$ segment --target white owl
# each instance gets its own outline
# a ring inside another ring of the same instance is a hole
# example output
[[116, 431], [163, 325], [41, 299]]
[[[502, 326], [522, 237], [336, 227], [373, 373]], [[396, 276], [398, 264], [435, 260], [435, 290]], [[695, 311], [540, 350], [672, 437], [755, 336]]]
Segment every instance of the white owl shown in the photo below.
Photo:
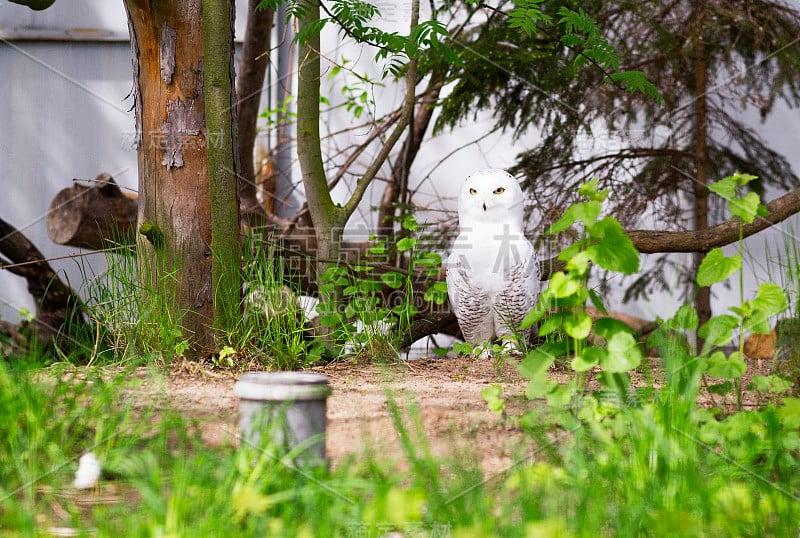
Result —
[[470, 175], [464, 183], [458, 200], [459, 231], [447, 263], [447, 283], [449, 299], [465, 340], [476, 346], [484, 346], [482, 356], [490, 356], [489, 346], [495, 338], [503, 339], [506, 345], [518, 346], [516, 335], [528, 340], [530, 329], [520, 332], [518, 327], [527, 312], [535, 305], [539, 291], [539, 265], [535, 250], [524, 234], [523, 227], [524, 200], [522, 190], [513, 176], [500, 169], [485, 169]]

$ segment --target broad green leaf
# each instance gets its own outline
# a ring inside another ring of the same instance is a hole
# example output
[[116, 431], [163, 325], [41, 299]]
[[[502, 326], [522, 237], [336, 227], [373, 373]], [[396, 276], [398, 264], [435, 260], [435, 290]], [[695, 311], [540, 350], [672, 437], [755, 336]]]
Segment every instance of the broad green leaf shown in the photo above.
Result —
[[571, 363], [572, 369], [576, 372], [584, 372], [590, 370], [602, 361], [606, 359], [606, 354], [605, 350], [593, 347], [589, 347], [584, 349], [582, 354], [575, 356]]
[[397, 289], [403, 286], [405, 280], [403, 275], [395, 271], [391, 271], [381, 274], [381, 281], [388, 286], [394, 289]]
[[584, 312], [578, 312], [574, 314], [564, 316], [564, 330], [570, 337], [578, 340], [582, 340], [588, 337], [592, 326], [592, 320], [590, 316]]
[[368, 249], [368, 253], [374, 255], [382, 255], [386, 253], [386, 245], [383, 243], [377, 243]]
[[596, 334], [607, 340], [615, 334], [618, 333], [626, 333], [631, 334], [632, 330], [628, 325], [621, 321], [610, 317], [605, 317], [597, 320], [594, 325], [594, 329]]
[[442, 264], [442, 260], [441, 255], [435, 252], [425, 251], [419, 253], [414, 257], [414, 261], [417, 265], [425, 267], [437, 267]]
[[543, 308], [535, 307], [528, 312], [523, 319], [520, 325], [520, 329], [526, 329], [532, 326], [540, 320], [546, 315], [546, 312]]
[[543, 374], [534, 378], [531, 378], [526, 388], [525, 395], [529, 400], [546, 397], [552, 390], [558, 386], [558, 382], [554, 381], [548, 380], [544, 374]]
[[752, 303], [755, 308], [762, 311], [768, 315], [776, 315], [784, 311], [787, 307], [787, 300], [784, 290], [776, 284], [770, 282], [766, 282], [759, 285], [756, 296]]
[[732, 200], [736, 195], [736, 190], [739, 185], [738, 182], [734, 176], [730, 176], [712, 183], [708, 187], [709, 190], [717, 194], [725, 200]]
[[419, 224], [413, 216], [409, 215], [404, 217], [401, 224], [402, 229], [413, 232], [419, 230]]
[[396, 245], [397, 250], [401, 252], [407, 251], [412, 249], [416, 246], [417, 240], [416, 238], [406, 237], [399, 240]]
[[578, 281], [571, 279], [563, 272], [559, 271], [552, 275], [550, 281], [547, 291], [551, 295], [556, 298], [565, 298], [574, 295], [580, 288], [580, 284]]
[[441, 281], [436, 281], [425, 292], [424, 297], [425, 301], [432, 302], [438, 304], [442, 304], [448, 299], [448, 293], [446, 283]]
[[800, 398], [785, 397], [782, 402], [783, 404], [777, 411], [778, 416], [784, 426], [787, 430], [795, 430], [800, 427]]
[[728, 202], [729, 209], [732, 214], [739, 217], [745, 222], [752, 223], [756, 216], [765, 214], [766, 208], [761, 203], [759, 195], [754, 192], [750, 192], [742, 198], [734, 198]]
[[738, 327], [739, 320], [733, 316], [724, 314], [713, 317], [699, 328], [698, 335], [706, 341], [706, 346], [721, 346], [726, 345], [731, 341], [733, 334], [733, 330]]
[[694, 330], [696, 329], [699, 323], [699, 319], [696, 311], [691, 305], [682, 305], [672, 318], [666, 324], [671, 328], [677, 329]]
[[784, 291], [780, 287], [773, 283], [767, 283], [760, 284], [756, 297], [747, 303], [749, 307], [748, 312], [744, 320], [744, 328], [750, 331], [761, 334], [769, 334], [773, 327], [768, 319], [782, 312], [787, 308], [787, 301]]
[[566, 270], [579, 276], [583, 276], [587, 273], [589, 266], [589, 257], [587, 251], [581, 251], [569, 258], [566, 264]]
[[[583, 196], [595, 201], [602, 202], [605, 200], [608, 195], [609, 190], [598, 190], [599, 178], [594, 176], [593, 178], [582, 185], [578, 188], [579, 195]], [[565, 16], [571, 11], [562, 7], [559, 13]]]
[[728, 257], [724, 255], [721, 248], [715, 248], [708, 252], [701, 263], [697, 273], [697, 283], [701, 286], [705, 287], [725, 280], [742, 267], [742, 258], [738, 254]]
[[481, 390], [480, 394], [483, 400], [486, 401], [487, 405], [491, 411], [498, 414], [502, 414], [505, 409], [505, 401], [502, 396], [502, 387], [498, 384], [493, 384]]
[[536, 348], [528, 352], [523, 360], [519, 364], [517, 368], [521, 376], [531, 380], [546, 374], [548, 370], [555, 360], [555, 356], [545, 351], [540, 348]]
[[569, 211], [571, 211], [575, 220], [581, 222], [586, 226], [590, 226], [596, 223], [601, 211], [601, 202], [595, 200], [591, 200], [586, 202], [577, 203], [570, 207]]
[[541, 336], [545, 336], [561, 328], [565, 314], [564, 312], [559, 312], [549, 317], [545, 318], [543, 322], [539, 326], [538, 334]]
[[370, 278], [365, 278], [357, 281], [357, 285], [360, 291], [367, 294], [381, 291], [382, 287], [382, 281]]
[[576, 390], [571, 385], [555, 384], [547, 394], [545, 394], [545, 397], [549, 406], [556, 408], [564, 408], [571, 403]]
[[743, 355], [737, 351], [733, 353], [726, 359], [725, 355], [720, 351], [715, 351], [708, 359], [708, 375], [712, 377], [724, 379], [736, 379], [741, 377], [745, 372], [747, 368]]
[[630, 239], [624, 232], [619, 222], [611, 217], [606, 217], [594, 225], [588, 230], [591, 238], [597, 242], [587, 249], [590, 259], [599, 266], [610, 271], [628, 274], [636, 273], [639, 268], [639, 259], [638, 252]]
[[575, 222], [575, 218], [573, 212], [568, 208], [562, 216], [556, 222], [551, 225], [545, 233], [549, 235], [556, 234], [563, 231], [567, 229]]
[[604, 371], [611, 373], [619, 373], [626, 372], [635, 368], [641, 363], [642, 355], [638, 345], [634, 338], [630, 333], [622, 332], [615, 332], [607, 341], [606, 352], [606, 356], [600, 360], [600, 364]]
[[765, 376], [755, 375], [752, 378], [751, 384], [748, 389], [753, 388], [759, 391], [777, 394], [786, 393], [792, 388], [793, 384], [788, 379], [776, 374], [775, 374]]

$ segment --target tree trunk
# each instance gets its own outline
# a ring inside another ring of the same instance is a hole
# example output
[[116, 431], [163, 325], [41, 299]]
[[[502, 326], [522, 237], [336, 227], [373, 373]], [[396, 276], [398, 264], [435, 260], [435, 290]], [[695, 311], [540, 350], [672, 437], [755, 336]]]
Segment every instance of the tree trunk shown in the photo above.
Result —
[[[705, 4], [703, 0], [696, 0], [694, 7], [694, 40], [693, 67], [695, 83], [695, 126], [694, 163], [695, 167], [693, 188], [694, 208], [694, 227], [696, 231], [704, 230], [709, 227], [708, 204], [708, 155], [707, 80], [708, 60], [704, 40]], [[695, 301], [699, 321], [702, 325], [711, 318], [711, 291], [709, 287], [698, 287]], [[695, 275], [706, 254], [702, 252], [695, 254]]]
[[239, 151], [241, 162], [241, 171], [237, 183], [237, 189], [244, 214], [256, 213], [260, 206], [257, 198], [256, 177], [253, 154], [257, 130], [257, 120], [259, 112], [260, 99], [266, 70], [270, 62], [270, 41], [273, 19], [273, 9], [257, 10], [260, 0], [248, 0], [248, 15], [242, 55], [236, 86], [238, 103]]
[[239, 230], [239, 205], [237, 197], [237, 173], [239, 165], [236, 118], [236, 97], [234, 91], [234, 75], [233, 23], [235, 16], [233, 0], [203, 0], [203, 34], [204, 68], [203, 87], [205, 98], [206, 130], [214, 135], [207, 138], [208, 174], [211, 205], [211, 235], [214, 318], [214, 325], [222, 337], [231, 332], [240, 318], [242, 278], [241, 264], [242, 254]]
[[[321, 151], [319, 124], [320, 82], [320, 36], [318, 31], [311, 31], [306, 38], [299, 41], [298, 49], [297, 132], [297, 150], [308, 207], [316, 237], [318, 258], [316, 264], [314, 278], [318, 281], [331, 262], [338, 260], [340, 243], [345, 222], [340, 219], [344, 214], [341, 208], [334, 205], [327, 182]], [[299, 23], [301, 29], [314, 26], [319, 20], [319, 6], [316, 1], [305, 0], [302, 4], [302, 16]], [[320, 303], [334, 307], [339, 304], [337, 291], [335, 286], [331, 289], [320, 290]]]
[[386, 186], [383, 193], [378, 213], [377, 234], [382, 237], [390, 237], [393, 233], [397, 207], [404, 189], [407, 185], [410, 168], [415, 159], [431, 121], [442, 85], [441, 80], [433, 78], [428, 86], [428, 90], [414, 118], [413, 125], [392, 168], [391, 180]]
[[134, 82], [133, 89], [137, 126], [139, 178], [139, 231], [146, 236], [138, 239], [140, 279], [145, 293], [153, 294], [153, 301], [165, 301], [174, 320], [179, 320], [183, 335], [190, 343], [189, 354], [196, 355], [211, 350], [214, 343], [211, 327], [213, 318], [212, 285], [211, 215], [207, 162], [203, 82], [202, 0], [187, 0], [152, 2], [148, 0], [123, 0], [128, 14], [131, 41]]

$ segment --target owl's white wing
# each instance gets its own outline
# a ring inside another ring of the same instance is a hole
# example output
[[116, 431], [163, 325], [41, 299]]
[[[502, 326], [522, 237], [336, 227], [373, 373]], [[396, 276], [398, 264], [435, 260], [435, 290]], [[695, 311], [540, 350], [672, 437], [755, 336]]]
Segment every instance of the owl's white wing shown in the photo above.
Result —
[[[527, 252], [520, 262], [510, 267], [506, 276], [505, 285], [495, 301], [495, 323], [498, 336], [514, 336], [527, 312], [536, 305], [540, 288], [539, 277], [539, 265], [538, 258], [532, 246], [528, 244]], [[527, 339], [531, 330], [526, 330], [522, 332]]]
[[487, 294], [476, 288], [470, 281], [468, 269], [464, 267], [456, 253], [452, 253], [448, 259], [446, 279], [449, 301], [457, 319], [465, 340], [474, 344], [480, 344], [492, 340], [494, 336], [494, 326], [492, 320], [492, 302]]

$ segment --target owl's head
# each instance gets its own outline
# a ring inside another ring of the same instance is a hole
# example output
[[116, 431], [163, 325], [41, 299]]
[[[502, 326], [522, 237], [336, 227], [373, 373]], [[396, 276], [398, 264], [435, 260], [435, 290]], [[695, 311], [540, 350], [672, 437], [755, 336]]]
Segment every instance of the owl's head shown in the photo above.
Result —
[[484, 169], [470, 175], [466, 180], [460, 193], [458, 206], [460, 226], [492, 222], [499, 223], [506, 223], [521, 228], [523, 219], [524, 205], [524, 195], [516, 179], [504, 170], [496, 169]]

